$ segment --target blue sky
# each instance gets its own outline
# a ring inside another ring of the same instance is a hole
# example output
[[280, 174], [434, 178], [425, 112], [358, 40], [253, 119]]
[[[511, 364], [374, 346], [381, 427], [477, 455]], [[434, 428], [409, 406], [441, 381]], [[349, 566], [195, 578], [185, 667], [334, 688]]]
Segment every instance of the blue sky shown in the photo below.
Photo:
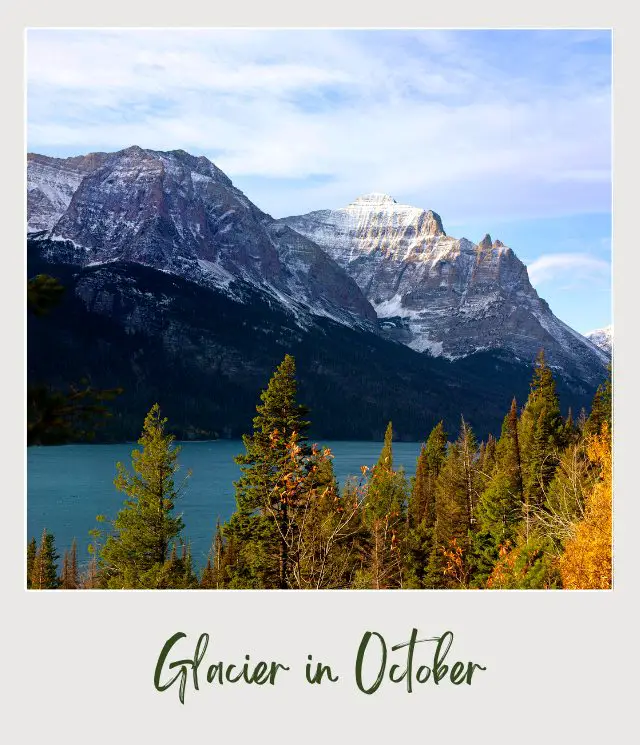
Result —
[[347, 204], [360, 194], [375, 191], [389, 193], [398, 201], [438, 211], [449, 234], [477, 241], [487, 232], [506, 243], [527, 263], [533, 285], [558, 316], [582, 333], [611, 323], [611, 37], [609, 31], [263, 30], [196, 30], [30, 30], [27, 38], [29, 151], [61, 156], [139, 145], [155, 149], [182, 149], [211, 158], [262, 209], [277, 217]]

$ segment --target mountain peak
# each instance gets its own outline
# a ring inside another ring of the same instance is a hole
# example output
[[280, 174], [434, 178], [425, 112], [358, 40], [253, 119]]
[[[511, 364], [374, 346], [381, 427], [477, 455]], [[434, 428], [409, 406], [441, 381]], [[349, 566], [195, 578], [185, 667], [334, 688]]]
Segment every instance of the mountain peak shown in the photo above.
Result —
[[493, 240], [490, 234], [488, 232], [478, 244], [478, 248], [485, 250], [492, 249], [501, 249], [499, 248], [508, 249], [503, 242], [499, 240]]
[[397, 204], [397, 201], [389, 195], [382, 193], [373, 192], [368, 194], [362, 195], [356, 198], [349, 206], [388, 206]]
[[133, 145], [119, 151], [120, 154], [127, 154], [136, 155], [141, 154], [147, 152], [147, 151], [138, 145]]
[[478, 244], [478, 247], [483, 249], [487, 249], [491, 248], [493, 244], [491, 236], [487, 233], [483, 238]]

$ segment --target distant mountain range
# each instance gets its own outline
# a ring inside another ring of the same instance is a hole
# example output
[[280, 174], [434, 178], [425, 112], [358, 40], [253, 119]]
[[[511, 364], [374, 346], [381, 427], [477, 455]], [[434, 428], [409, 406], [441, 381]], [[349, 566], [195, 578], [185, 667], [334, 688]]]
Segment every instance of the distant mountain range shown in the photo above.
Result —
[[585, 336], [594, 344], [611, 357], [613, 344], [613, 327], [610, 325], [606, 327], [588, 332]]
[[83, 374], [105, 385], [123, 385], [126, 389], [109, 434], [118, 438], [136, 435], [146, 406], [159, 398], [182, 436], [235, 436], [247, 428], [258, 392], [285, 351], [298, 352], [301, 384], [318, 431], [324, 437], [377, 438], [391, 417], [401, 437], [420, 438], [442, 416], [453, 426], [462, 413], [479, 427], [496, 427], [513, 394], [525, 397], [533, 360], [541, 347], [556, 372], [565, 405], [585, 406], [603, 377], [610, 354], [557, 319], [529, 282], [526, 268], [511, 249], [487, 236], [477, 244], [447, 236], [437, 213], [399, 204], [386, 194], [366, 194], [346, 207], [276, 220], [261, 211], [209, 160], [180, 151], [161, 152], [132, 147], [122, 151], [60, 159], [28, 154], [28, 271], [58, 275], [69, 289], [64, 304], [46, 319], [30, 319], [28, 368], [30, 380], [63, 384]]

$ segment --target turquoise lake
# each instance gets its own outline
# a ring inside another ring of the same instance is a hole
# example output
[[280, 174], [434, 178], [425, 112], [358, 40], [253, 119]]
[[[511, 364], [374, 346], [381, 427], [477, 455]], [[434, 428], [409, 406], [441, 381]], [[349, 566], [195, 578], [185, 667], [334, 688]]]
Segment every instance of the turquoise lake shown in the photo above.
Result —
[[[112, 520], [121, 508], [124, 496], [113, 485], [117, 460], [130, 467], [133, 443], [112, 445], [72, 445], [29, 448], [27, 452], [27, 538], [39, 537], [44, 527], [54, 535], [60, 556], [76, 537], [78, 544], [79, 564], [87, 561], [88, 530], [96, 526], [95, 515], [102, 514]], [[218, 440], [218, 441], [178, 443], [183, 447], [179, 457], [181, 468], [175, 482], [180, 483], [188, 468], [193, 472], [176, 506], [176, 511], [182, 513], [185, 525], [184, 536], [191, 544], [194, 563], [200, 567], [205, 564], [218, 516], [222, 522], [227, 520], [235, 509], [233, 482], [241, 473], [233, 458], [245, 450], [240, 440]], [[377, 460], [382, 446], [381, 442], [336, 441], [321, 443], [334, 453], [334, 469], [341, 484], [351, 475], [359, 476], [361, 465], [373, 465]], [[414, 475], [420, 443], [394, 443], [394, 459], [396, 467], [403, 466], [408, 476]]]

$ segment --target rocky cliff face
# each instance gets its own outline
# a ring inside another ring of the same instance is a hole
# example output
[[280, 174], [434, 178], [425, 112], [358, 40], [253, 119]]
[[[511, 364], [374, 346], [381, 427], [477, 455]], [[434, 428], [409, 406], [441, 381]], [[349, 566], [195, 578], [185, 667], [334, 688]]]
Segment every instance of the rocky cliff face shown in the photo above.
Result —
[[52, 229], [68, 207], [72, 197], [86, 174], [95, 169], [109, 157], [106, 153], [94, 153], [90, 155], [61, 159], [28, 153], [27, 184], [28, 232], [48, 231]]
[[478, 244], [446, 235], [440, 217], [436, 213], [397, 203], [387, 194], [369, 194], [359, 198], [344, 208], [285, 218], [281, 221], [319, 245], [353, 277], [375, 309], [387, 333], [417, 351], [455, 359], [486, 349], [507, 349], [529, 364], [543, 347], [550, 363], [567, 374], [590, 381], [601, 377], [606, 355], [593, 344], [555, 317], [545, 302], [530, 284], [526, 267], [511, 249], [487, 235]]
[[[54, 274], [66, 288], [61, 302], [47, 317], [28, 316], [27, 376], [30, 385], [44, 384], [63, 389], [85, 378], [98, 388], [123, 387], [124, 392], [110, 406], [113, 415], [97, 433], [102, 440], [133, 441], [139, 436], [141, 423], [153, 403], [159, 402], [178, 438], [238, 437], [248, 431], [260, 393], [287, 351], [296, 357], [300, 401], [310, 407], [314, 439], [381, 439], [389, 419], [400, 439], [422, 440], [440, 419], [453, 437], [459, 428], [461, 412], [480, 438], [499, 433], [501, 422], [514, 394], [521, 403], [527, 396], [532, 369], [503, 353], [483, 352], [455, 361], [419, 354], [379, 335], [317, 317], [312, 328], [304, 330], [284, 307], [250, 287], [243, 302], [234, 301], [225, 290], [206, 287], [171, 273], [136, 263], [116, 261], [82, 267], [43, 260], [44, 241], [29, 240], [27, 254], [29, 275]], [[594, 390], [578, 390], [559, 377], [557, 386], [564, 411], [589, 406]]]
[[293, 353], [299, 366], [301, 400], [311, 407], [318, 435], [347, 439], [380, 438], [390, 418], [403, 438], [421, 439], [440, 418], [455, 433], [461, 412], [481, 436], [497, 431], [514, 393], [521, 402], [527, 395], [533, 358], [541, 346], [563, 374], [556, 376], [563, 406], [588, 406], [596, 386], [604, 379], [606, 354], [556, 319], [530, 285], [525, 268], [510, 249], [487, 237], [477, 245], [447, 236], [438, 214], [399, 204], [385, 195], [367, 195], [345, 208], [276, 221], [253, 205], [212, 162], [180, 151], [160, 152], [136, 148], [64, 159], [28, 155], [28, 272], [56, 275], [67, 289], [61, 305], [45, 319], [29, 317], [28, 380], [62, 387], [85, 377], [99, 387], [124, 387], [107, 436], [117, 440], [134, 438], [150, 405], [158, 400], [181, 436], [237, 436], [247, 429], [260, 391], [285, 352]]
[[115, 261], [129, 261], [167, 271], [205, 285], [223, 289], [241, 301], [245, 285], [259, 290], [284, 306], [305, 326], [312, 316], [327, 316], [347, 325], [373, 327], [377, 316], [355, 282], [317, 245], [271, 218], [253, 205], [222, 171], [204, 157], [194, 157], [183, 151], [159, 152], [133, 147], [113, 154], [98, 153], [77, 158], [59, 159], [30, 154], [28, 160], [28, 226], [31, 233], [43, 231], [40, 239], [47, 242], [49, 259], [85, 266]]
[[284, 310], [301, 330], [312, 328], [322, 316], [352, 328], [380, 333], [419, 352], [455, 361], [482, 350], [506, 350], [529, 365], [543, 347], [551, 364], [569, 378], [597, 385], [609, 355], [556, 318], [530, 284], [526, 268], [511, 249], [487, 236], [477, 244], [448, 236], [437, 213], [398, 203], [386, 194], [366, 194], [344, 208], [275, 220], [260, 210], [207, 158], [193, 156], [181, 150], [162, 152], [132, 147], [115, 153], [97, 153], [65, 159], [28, 155], [28, 233], [40, 246], [44, 261], [90, 267], [117, 262], [147, 266], [223, 292], [234, 301], [247, 302], [257, 292], [270, 304]]

